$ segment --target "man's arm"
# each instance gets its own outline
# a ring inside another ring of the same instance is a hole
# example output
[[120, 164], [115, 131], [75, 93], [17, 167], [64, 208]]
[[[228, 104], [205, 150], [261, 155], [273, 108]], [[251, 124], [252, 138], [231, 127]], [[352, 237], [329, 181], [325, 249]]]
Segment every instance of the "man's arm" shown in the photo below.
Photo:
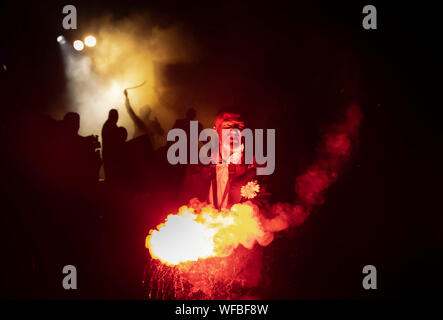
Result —
[[128, 113], [135, 124], [139, 129], [140, 130], [146, 133], [148, 133], [148, 129], [146, 125], [135, 113], [129, 101], [128, 94], [127, 90], [125, 88], [124, 92], [125, 98], [125, 105], [128, 112]]

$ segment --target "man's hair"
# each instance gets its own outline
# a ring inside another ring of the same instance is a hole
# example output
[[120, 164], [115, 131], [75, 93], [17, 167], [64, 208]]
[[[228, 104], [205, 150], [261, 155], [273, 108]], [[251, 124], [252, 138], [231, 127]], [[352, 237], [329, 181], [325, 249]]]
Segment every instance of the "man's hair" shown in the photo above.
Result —
[[222, 129], [222, 125], [226, 122], [230, 122], [233, 126], [234, 127], [239, 127], [237, 128], [242, 129], [245, 127], [244, 122], [240, 120], [240, 115], [236, 113], [228, 112], [222, 112], [217, 115], [217, 116], [215, 120], [215, 124], [214, 126], [216, 130]]

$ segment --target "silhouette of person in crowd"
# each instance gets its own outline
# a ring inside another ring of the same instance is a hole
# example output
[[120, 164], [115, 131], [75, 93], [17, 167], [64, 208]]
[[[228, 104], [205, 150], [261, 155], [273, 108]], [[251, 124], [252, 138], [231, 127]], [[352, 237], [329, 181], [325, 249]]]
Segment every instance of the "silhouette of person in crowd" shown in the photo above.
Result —
[[107, 180], [112, 181], [114, 177], [113, 175], [116, 169], [118, 153], [119, 135], [119, 129], [117, 123], [119, 116], [117, 109], [111, 109], [109, 112], [108, 118], [104, 124], [102, 130], [102, 156], [104, 164], [105, 175]]
[[73, 137], [78, 136], [78, 132], [80, 127], [80, 117], [78, 113], [72, 112], [67, 112], [64, 117], [62, 121], [63, 125], [62, 129], [67, 136], [68, 137]]
[[86, 187], [87, 185], [98, 181], [98, 171], [101, 164], [101, 161], [98, 149], [101, 145], [98, 141], [98, 137], [92, 135], [85, 137], [79, 135], [78, 133], [80, 126], [80, 117], [78, 113], [68, 112], [60, 123], [59, 130], [56, 140], [56, 145], [58, 153], [55, 157], [54, 163], [56, 167], [57, 175], [61, 182], [65, 181], [67, 185], [74, 185]]
[[[170, 165], [169, 168], [170, 174], [176, 182], [175, 184], [176, 192], [179, 197], [182, 192], [183, 186], [185, 180], [185, 176], [189, 166], [185, 165], [178, 164], [172, 167]], [[179, 119], [176, 120], [172, 128], [172, 129], [176, 129], [176, 128], [184, 130], [186, 132], [187, 136], [190, 137], [190, 121], [196, 120], [197, 113], [194, 108], [189, 108], [186, 113], [185, 118]], [[167, 151], [174, 141], [167, 141], [166, 145], [163, 152], [163, 158], [167, 160]], [[190, 157], [189, 153], [190, 147], [190, 142], [189, 138], [187, 138], [188, 164]], [[198, 136], [203, 129], [202, 124], [198, 121]]]
[[126, 146], [126, 142], [128, 135], [126, 128], [122, 127], [118, 127], [116, 133], [117, 134], [115, 144], [113, 147], [113, 151], [115, 152], [113, 160], [114, 169], [113, 176], [115, 178], [120, 182], [126, 181], [128, 176], [128, 163], [129, 157]]

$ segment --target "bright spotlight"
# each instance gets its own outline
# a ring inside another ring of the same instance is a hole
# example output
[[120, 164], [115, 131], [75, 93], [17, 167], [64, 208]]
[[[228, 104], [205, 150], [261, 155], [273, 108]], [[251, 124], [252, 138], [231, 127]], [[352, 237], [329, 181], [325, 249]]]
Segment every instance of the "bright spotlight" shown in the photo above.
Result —
[[66, 42], [64, 36], [61, 35], [57, 37], [57, 42], [61, 44], [64, 44]]
[[75, 50], [79, 51], [83, 50], [84, 46], [83, 42], [80, 40], [75, 40], [73, 44], [73, 46]]
[[91, 36], [87, 36], [84, 40], [85, 45], [89, 47], [94, 47], [96, 44], [96, 38], [94, 36], [90, 35]]

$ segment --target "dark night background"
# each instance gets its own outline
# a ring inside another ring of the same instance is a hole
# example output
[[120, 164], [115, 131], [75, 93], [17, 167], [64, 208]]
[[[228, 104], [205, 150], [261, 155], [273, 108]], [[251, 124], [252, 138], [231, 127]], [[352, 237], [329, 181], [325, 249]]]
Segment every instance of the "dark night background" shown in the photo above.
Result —
[[[272, 284], [265, 298], [278, 299], [362, 299], [428, 297], [441, 297], [442, 276], [443, 222], [441, 200], [441, 171], [440, 88], [441, 84], [439, 15], [436, 6], [423, 3], [388, 5], [382, 1], [371, 2], [378, 11], [378, 30], [364, 30], [361, 26], [363, 2], [292, 1], [288, 2], [215, 2], [125, 1], [83, 2], [68, 2], [78, 7], [79, 31], [83, 22], [107, 12], [123, 17], [141, 10], [152, 12], [160, 24], [179, 22], [186, 25], [204, 51], [201, 61], [190, 70], [195, 87], [219, 92], [221, 98], [232, 90], [240, 95], [240, 113], [255, 127], [277, 128], [277, 162], [272, 184], [274, 201], [292, 201], [294, 180], [314, 158], [317, 144], [327, 125], [336, 122], [349, 102], [358, 101], [364, 115], [358, 146], [339, 179], [327, 192], [325, 204], [317, 210], [297, 229], [282, 233], [267, 249], [275, 258], [269, 274]], [[7, 65], [7, 71], [0, 72], [2, 205], [1, 214], [1, 296], [5, 298], [144, 298], [140, 290], [131, 287], [146, 253], [134, 243], [143, 247], [143, 234], [137, 241], [127, 240], [134, 257], [129, 272], [123, 267], [101, 261], [101, 247], [92, 245], [101, 236], [93, 230], [77, 254], [92, 271], [86, 280], [79, 280], [84, 289], [73, 293], [61, 289], [61, 269], [70, 259], [57, 261], [48, 244], [61, 243], [57, 224], [43, 218], [53, 204], [41, 195], [42, 187], [23, 151], [24, 136], [32, 135], [25, 119], [59, 105], [63, 108], [63, 93], [66, 87], [61, 57], [56, 38], [61, 33], [73, 39], [76, 31], [63, 31], [61, 24], [63, 3], [42, 1], [33, 3], [2, 3], [0, 13], [0, 63]], [[378, 274], [378, 290], [366, 291], [362, 288], [362, 267], [368, 264], [376, 265]], [[96, 215], [102, 215], [99, 201], [100, 195], [88, 200]], [[206, 83], [206, 73], [220, 74], [218, 83]], [[95, 278], [103, 264], [110, 281]], [[56, 250], [75, 247], [77, 243], [68, 241]], [[128, 229], [135, 223], [128, 214]]]

